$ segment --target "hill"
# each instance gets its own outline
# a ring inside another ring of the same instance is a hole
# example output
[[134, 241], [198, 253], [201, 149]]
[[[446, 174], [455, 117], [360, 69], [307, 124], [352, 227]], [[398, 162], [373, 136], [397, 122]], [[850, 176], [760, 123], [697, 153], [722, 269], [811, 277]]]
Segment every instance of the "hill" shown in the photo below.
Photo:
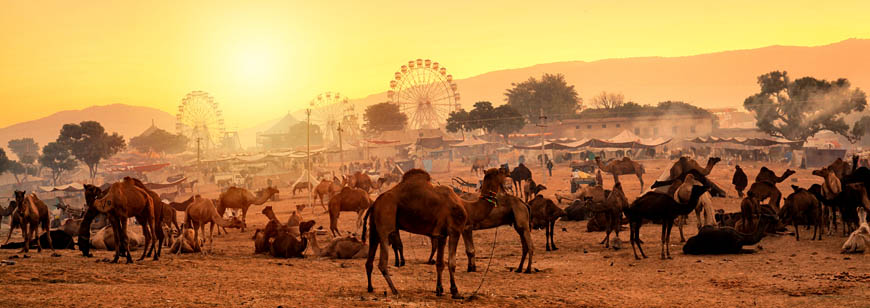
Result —
[[83, 121], [92, 120], [99, 122], [105, 127], [108, 132], [117, 132], [127, 139], [139, 135], [149, 127], [153, 121], [156, 126], [171, 132], [175, 132], [175, 116], [163, 111], [149, 107], [135, 106], [120, 104], [112, 104], [101, 106], [94, 106], [79, 110], [67, 110], [58, 112], [46, 117], [30, 121], [18, 123], [4, 128], [0, 128], [0, 147], [6, 148], [8, 140], [25, 137], [32, 137], [38, 142], [40, 147], [56, 139], [63, 125], [69, 123], [78, 123]]
[[[532, 77], [539, 77], [544, 73], [560, 73], [565, 75], [568, 82], [574, 85], [582, 98], [587, 102], [600, 91], [621, 92], [629, 100], [642, 104], [651, 104], [668, 100], [679, 100], [706, 108], [740, 107], [746, 97], [758, 91], [756, 79], [759, 75], [775, 70], [786, 70], [794, 78], [809, 76], [826, 79], [847, 78], [856, 86], [866, 89], [870, 87], [870, 62], [866, 55], [870, 53], [870, 39], [850, 39], [829, 45], [809, 47], [783, 46], [773, 46], [755, 49], [729, 51], [681, 57], [651, 57], [612, 59], [588, 62], [580, 61], [549, 63], [523, 68], [494, 71], [456, 81], [462, 97], [462, 105], [468, 110], [476, 101], [487, 100], [497, 105], [504, 103], [504, 93], [512, 82], [520, 82]], [[386, 100], [386, 92], [351, 101], [358, 106], [366, 106]]]

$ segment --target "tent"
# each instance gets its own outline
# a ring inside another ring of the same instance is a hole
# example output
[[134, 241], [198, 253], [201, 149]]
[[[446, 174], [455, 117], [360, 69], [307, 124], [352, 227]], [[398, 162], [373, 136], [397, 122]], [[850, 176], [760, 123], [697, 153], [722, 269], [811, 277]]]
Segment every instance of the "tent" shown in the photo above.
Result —
[[59, 191], [68, 192], [80, 192], [84, 190], [83, 184], [79, 183], [72, 183], [70, 184], [54, 186], [39, 186], [39, 189], [44, 192], [55, 192]]

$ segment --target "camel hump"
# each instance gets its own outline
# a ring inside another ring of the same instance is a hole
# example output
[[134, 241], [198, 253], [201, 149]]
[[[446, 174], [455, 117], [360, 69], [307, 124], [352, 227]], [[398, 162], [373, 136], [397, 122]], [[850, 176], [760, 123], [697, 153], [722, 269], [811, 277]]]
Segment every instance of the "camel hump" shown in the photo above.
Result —
[[425, 179], [426, 182], [431, 181], [431, 177], [428, 172], [424, 170], [415, 168], [407, 171], [402, 177], [402, 182], [403, 182], [414, 179], [419, 177], [421, 179]]

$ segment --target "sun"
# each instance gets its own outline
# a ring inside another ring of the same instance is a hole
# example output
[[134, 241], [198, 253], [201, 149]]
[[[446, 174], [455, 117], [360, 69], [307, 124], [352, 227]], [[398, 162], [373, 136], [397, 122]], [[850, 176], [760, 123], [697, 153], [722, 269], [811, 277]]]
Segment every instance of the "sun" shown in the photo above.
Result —
[[266, 50], [249, 49], [247, 50], [243, 50], [237, 55], [236, 64], [237, 65], [236, 70], [241, 79], [253, 81], [265, 81], [273, 74], [271, 64], [273, 63], [268, 51]]

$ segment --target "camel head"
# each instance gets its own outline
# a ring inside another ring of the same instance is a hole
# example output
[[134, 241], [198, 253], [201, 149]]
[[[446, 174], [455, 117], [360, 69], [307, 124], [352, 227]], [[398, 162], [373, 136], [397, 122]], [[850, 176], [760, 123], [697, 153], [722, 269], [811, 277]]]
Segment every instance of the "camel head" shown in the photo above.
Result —
[[226, 220], [227, 224], [225, 227], [228, 228], [234, 228], [239, 229], [244, 228], [246, 227], [246, 223], [242, 221], [239, 217], [233, 216]]
[[787, 169], [780, 178], [784, 179], [796, 173], [794, 170], [788, 169]]
[[708, 160], [707, 165], [709, 166], [713, 166], [722, 160], [718, 157], [710, 157]]
[[92, 185], [88, 184], [84, 184], [84, 190], [86, 205], [89, 206], [93, 206], [94, 202], [97, 198], [99, 198], [102, 193], [101, 189], [99, 187]]
[[506, 179], [508, 177], [504, 169], [498, 168], [494, 168], [486, 171], [484, 177], [483, 181], [483, 185], [480, 187], [480, 191], [484, 193], [496, 193], [505, 192], [505, 186], [507, 183]]
[[23, 208], [23, 205], [26, 194], [26, 192], [24, 191], [15, 190], [14, 193], [14, 195], [15, 201], [19, 208]]
[[[823, 167], [823, 168], [817, 170], [813, 170], [812, 173], [812, 175], [818, 176], [824, 178], [830, 173], [830, 171], [827, 167]], [[789, 170], [785, 171], [788, 172]]]
[[299, 229], [301, 233], [309, 233], [309, 232], [313, 227], [316, 224], [314, 220], [310, 220], [302, 222], [301, 222], [299, 226]]

